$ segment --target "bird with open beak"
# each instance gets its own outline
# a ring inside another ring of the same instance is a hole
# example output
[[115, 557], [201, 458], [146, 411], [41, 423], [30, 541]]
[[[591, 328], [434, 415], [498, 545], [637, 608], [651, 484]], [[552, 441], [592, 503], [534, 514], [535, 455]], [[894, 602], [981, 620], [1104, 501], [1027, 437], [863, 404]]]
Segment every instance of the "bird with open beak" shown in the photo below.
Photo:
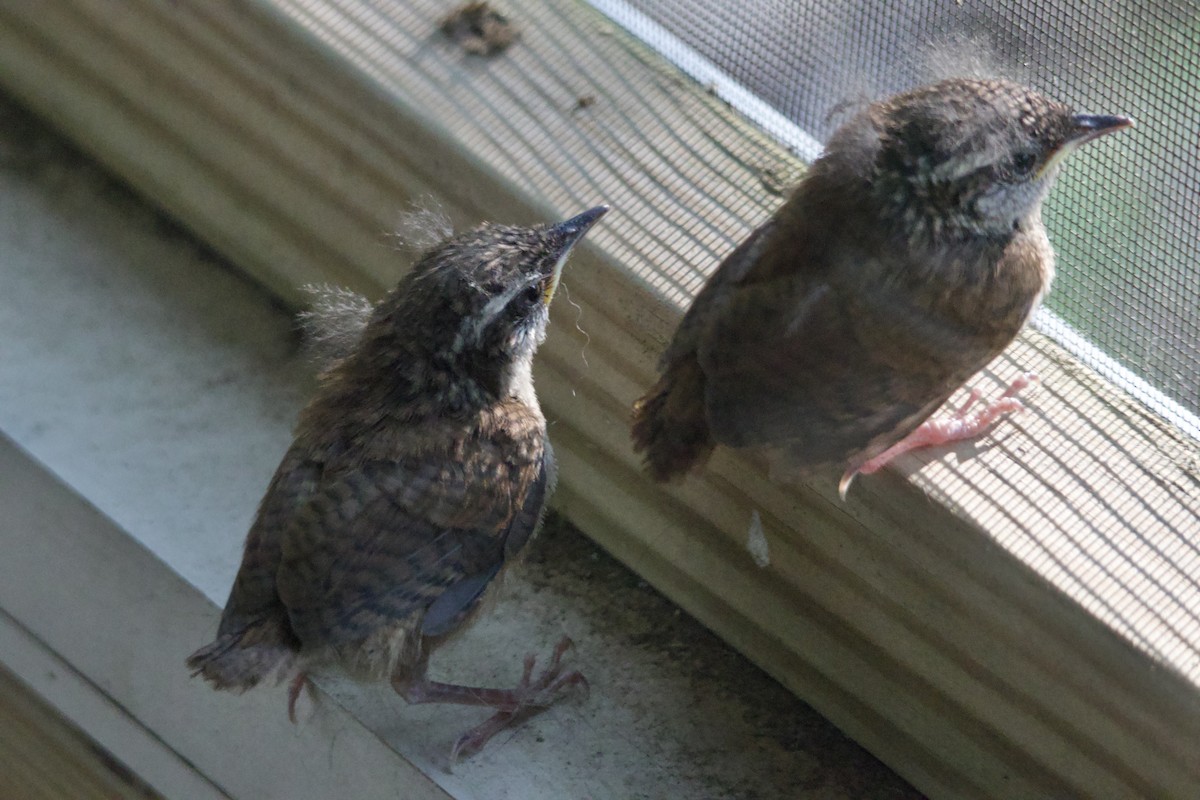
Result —
[[998, 355], [1016, 336], [1052, 282], [1054, 257], [1041, 217], [1041, 207], [1065, 157], [1083, 143], [1134, 124], [1126, 117], [1078, 113], [1024, 86], [1002, 80], [950, 79], [870, 104], [839, 128], [784, 205], [730, 254], [708, 280], [681, 321], [661, 361], [661, 378], [634, 406], [633, 440], [653, 478], [666, 481], [703, 463], [716, 446], [770, 449], [790, 471], [805, 474], [830, 464], [845, 469], [839, 487], [843, 496], [855, 474], [872, 472], [905, 450], [975, 437], [1006, 413], [1021, 407], [1015, 396], [1025, 378], [995, 404], [965, 408], [949, 419], [928, 419], [957, 389]]
[[301, 413], [293, 440], [262, 500], [214, 641], [193, 654], [186, 663], [217, 688], [241, 691], [267, 680], [290, 678], [289, 716], [309, 674], [333, 669], [360, 681], [388, 681], [409, 702], [490, 706], [496, 714], [455, 742], [451, 759], [477, 750], [505, 726], [551, 704], [563, 688], [586, 683], [578, 672], [564, 672], [559, 662], [570, 641], [564, 638], [536, 678], [532, 655], [526, 659], [523, 678], [514, 689], [479, 688], [435, 682], [425, 676], [431, 651], [470, 622], [488, 591], [517, 559], [538, 527], [555, 482], [555, 463], [530, 373], [533, 357], [546, 332], [548, 309], [570, 251], [608, 209], [602, 205], [559, 224], [535, 227], [487, 225], [448, 239], [429, 250], [389, 294], [374, 306], [345, 291], [309, 324], [327, 328], [337, 345], [320, 377], [320, 389]]

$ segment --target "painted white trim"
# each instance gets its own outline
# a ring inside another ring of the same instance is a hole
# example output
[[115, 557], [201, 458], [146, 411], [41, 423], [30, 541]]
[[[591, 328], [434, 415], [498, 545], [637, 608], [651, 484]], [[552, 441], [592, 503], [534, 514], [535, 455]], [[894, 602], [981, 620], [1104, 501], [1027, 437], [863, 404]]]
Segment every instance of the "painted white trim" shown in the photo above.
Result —
[[1033, 327], [1051, 337], [1086, 365], [1168, 421], [1192, 439], [1200, 441], [1200, 418], [1124, 366], [1089, 340], [1080, 332], [1052, 311], [1042, 306], [1035, 313], [1032, 320]]
[[107, 751], [163, 797], [188, 798], [192, 800], [229, 800], [228, 796], [170, 747], [154, 732], [148, 730], [113, 698], [105, 694], [100, 687], [48, 648], [11, 616], [0, 609], [0, 650], [5, 668], [77, 728]]

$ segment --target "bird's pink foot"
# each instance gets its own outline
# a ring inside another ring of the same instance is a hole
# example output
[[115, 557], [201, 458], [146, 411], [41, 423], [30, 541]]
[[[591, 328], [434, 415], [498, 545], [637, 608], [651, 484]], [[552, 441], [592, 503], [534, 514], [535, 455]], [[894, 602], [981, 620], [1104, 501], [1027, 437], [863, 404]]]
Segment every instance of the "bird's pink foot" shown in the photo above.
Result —
[[300, 671], [292, 680], [289, 684], [288, 693], [288, 716], [291, 723], [296, 725], [297, 721], [296, 705], [300, 695], [303, 690], [307, 689], [311, 690], [312, 685], [306, 673]]
[[853, 479], [859, 474], [869, 474], [877, 471], [897, 457], [910, 451], [976, 438], [987, 431], [998, 421], [1007, 415], [1026, 409], [1016, 396], [1039, 378], [1035, 373], [1025, 373], [1018, 377], [998, 399], [991, 403], [984, 403], [971, 414], [971, 410], [982, 399], [979, 389], [972, 389], [967, 399], [961, 407], [948, 417], [929, 419], [892, 447], [857, 468], [846, 472], [839, 483], [839, 493], [843, 501]]
[[559, 692], [570, 686], [582, 686], [586, 691], [588, 684], [585, 677], [578, 671], [562, 672], [561, 665], [562, 655], [573, 645], [569, 638], [563, 637], [555, 647], [549, 663], [535, 681], [532, 676], [536, 658], [531, 654], [526, 656], [522, 678], [517, 687], [513, 691], [516, 702], [512, 707], [500, 709], [489, 719], [465, 732], [455, 743], [450, 754], [451, 763], [480, 751], [495, 735], [515, 723], [553, 704]]
[[526, 656], [522, 678], [514, 689], [498, 689], [473, 687], [429, 681], [423, 678], [393, 681], [394, 688], [410, 703], [449, 703], [492, 707], [497, 711], [492, 717], [461, 735], [451, 750], [451, 764], [461, 757], [470, 755], [482, 749], [492, 737], [506, 728], [552, 705], [561, 691], [573, 686], [589, 687], [586, 678], [578, 671], [562, 672], [562, 657], [574, 643], [565, 635], [555, 646], [549, 662], [535, 680], [533, 676], [536, 660], [532, 654]]

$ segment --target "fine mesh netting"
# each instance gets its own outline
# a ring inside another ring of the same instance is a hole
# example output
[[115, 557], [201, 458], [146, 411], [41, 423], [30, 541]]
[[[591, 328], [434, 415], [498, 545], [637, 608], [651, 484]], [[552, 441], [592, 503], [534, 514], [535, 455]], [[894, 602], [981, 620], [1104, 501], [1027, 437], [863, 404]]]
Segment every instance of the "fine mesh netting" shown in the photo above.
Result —
[[1200, 3], [1075, 1], [1050, 3], [955, 2], [800, 2], [796, 0], [751, 0], [735, 3], [707, 0], [634, 0], [626, 3], [597, 2], [608, 13], [643, 15], [653, 23], [629, 27], [672, 58], [671, 37], [677, 38], [817, 140], [824, 141], [844, 116], [838, 109], [951, 75], [983, 74], [1007, 77], [1030, 85], [1082, 111], [1134, 116], [1138, 127], [1074, 154], [1046, 204], [1045, 219], [1059, 257], [1057, 281], [1037, 323], [1086, 362], [1192, 433], [1200, 403], [1200, 291], [1197, 141], [1200, 110], [1195, 88], [1200, 69]]
[[[539, 354], [538, 392], [556, 423], [552, 436], [573, 461], [563, 468], [561, 489], [604, 513], [605, 523], [654, 549], [665, 541], [663, 530], [687, 530], [688, 543], [670, 556], [738, 528], [737, 514], [761, 503], [759, 476], [719, 464], [688, 479], [701, 487], [680, 528], [646, 526], [664, 510], [628, 445], [629, 404], [650, 384], [652, 368], [684, 308], [724, 257], [775, 209], [849, 104], [985, 65], [1087, 111], [1133, 115], [1139, 126], [1090, 145], [1071, 157], [1045, 211], [1061, 261], [1049, 328], [1100, 373], [1135, 396], [1113, 390], [1040, 334], [1021, 337], [971, 384], [990, 397], [1025, 369], [1043, 375], [1026, 413], [966, 451], [931, 456], [907, 478], [962, 516], [1120, 635], [1195, 682], [1200, 679], [1200, 571], [1196, 456], [1195, 389], [1195, 289], [1187, 285], [1190, 251], [1188, 154], [1190, 98], [1147, 40], [1171, 25], [1147, 12], [1129, 20], [1092, 18], [1075, 24], [1106, 58], [1068, 59], [1066, 43], [1081, 41], [1062, 15], [1012, 21], [946, 0], [931, 11], [903, 16], [892, 10], [747, 5], [723, 13], [670, 0], [640, 10], [621, 0], [590, 0], [591, 6], [547, 0], [505, 0], [504, 11], [520, 28], [520, 37], [498, 56], [480, 57], [440, 32], [447, 5], [439, 0], [274, 0], [282, 12], [344, 61], [397, 115], [365, 116], [347, 94], [316, 84], [303, 87], [351, 128], [372, 168], [338, 181], [339, 208], [364, 209], [348, 240], [362, 239], [384, 215], [398, 210], [392, 194], [370, 190], [377, 175], [392, 175], [410, 191], [408, 136], [436, 133], [425, 191], [468, 198], [462, 223], [559, 220], [604, 201], [614, 209], [587, 239], [605, 258], [564, 274], [564, 292], [579, 308], [556, 302], [552, 332]], [[806, 549], [815, 531], [790, 499], [762, 521]], [[481, 171], [439, 167], [439, 152], [460, 152]], [[925, 536], [920, 516], [895, 522], [904, 535]], [[1161, 34], [1161, 52], [1185, 52]], [[1146, 407], [1182, 427], [1179, 434]]]

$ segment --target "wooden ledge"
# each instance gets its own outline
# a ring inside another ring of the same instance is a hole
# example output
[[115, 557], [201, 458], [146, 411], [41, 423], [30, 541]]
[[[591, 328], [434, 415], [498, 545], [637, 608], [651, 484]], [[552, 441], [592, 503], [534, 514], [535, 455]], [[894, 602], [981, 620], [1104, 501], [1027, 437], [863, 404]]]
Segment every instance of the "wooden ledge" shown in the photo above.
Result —
[[[1028, 400], [1032, 411], [984, 442], [904, 460], [901, 471], [860, 479], [845, 505], [835, 499], [833, 481], [789, 489], [768, 482], [759, 466], [722, 453], [705, 473], [665, 490], [645, 482], [628, 444], [628, 406], [653, 376], [653, 365], [685, 302], [724, 252], [777, 204], [763, 177], [796, 169], [795, 160], [583, 4], [512, 0], [523, 37], [500, 57], [482, 59], [457, 52], [435, 32], [443, 5], [432, 0], [379, 8], [355, 2], [126, 3], [117, 15], [104, 0], [73, 0], [48, 6], [0, 3], [0, 79], [95, 155], [290, 302], [303, 282], [332, 280], [377, 294], [396, 279], [401, 262], [387, 238], [399, 210], [435, 197], [458, 222], [552, 220], [604, 201], [616, 209], [573, 259], [536, 375], [563, 469], [557, 504], [590, 535], [828, 716], [922, 790], [937, 797], [1185, 796], [1200, 778], [1194, 743], [1200, 733], [1200, 586], [1195, 579], [1200, 509], [1196, 446], [1092, 376], [1046, 338], [1030, 333], [993, 366], [996, 379], [1035, 370], [1044, 381]], [[771, 564], [758, 568], [744, 546], [754, 515], [763, 525]]]

